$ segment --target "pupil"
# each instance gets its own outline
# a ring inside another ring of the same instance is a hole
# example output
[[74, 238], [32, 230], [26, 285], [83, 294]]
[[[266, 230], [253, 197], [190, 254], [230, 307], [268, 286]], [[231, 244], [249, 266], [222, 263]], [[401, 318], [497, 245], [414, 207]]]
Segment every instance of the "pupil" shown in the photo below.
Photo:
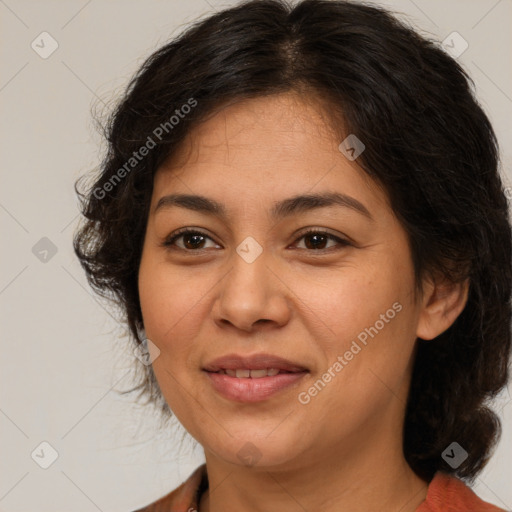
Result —
[[[192, 235], [188, 234], [190, 235], [188, 235], [184, 237], [185, 243], [186, 246], [190, 245], [194, 246], [191, 248], [197, 248], [197, 244], [194, 242], [193, 242], [190, 244], [186, 242], [187, 240], [199, 238], [203, 238], [203, 236], [198, 234]], [[196, 241], [197, 243], [197, 240]]]
[[[316, 239], [321, 238], [319, 239], [324, 239], [323, 242], [325, 242], [325, 236], [320, 234], [315, 234], [313, 235], [308, 235], [310, 236], [306, 237], [306, 240], [311, 240], [315, 238]], [[310, 244], [306, 243], [306, 246], [309, 248], [319, 248], [319, 245], [323, 245], [321, 240], [320, 243], [320, 244], [313, 242], [313, 244]]]
[[[311, 243], [306, 242], [306, 246], [309, 248], [317, 249], [325, 243], [325, 236], [321, 234], [314, 234], [307, 237], [306, 238], [307, 241], [316, 240]], [[192, 245], [192, 248], [197, 248], [200, 243], [202, 242], [203, 236], [199, 234], [189, 234], [184, 237], [186, 247], [187, 246]], [[190, 240], [195, 240], [191, 242]], [[189, 241], [187, 244], [187, 240]]]

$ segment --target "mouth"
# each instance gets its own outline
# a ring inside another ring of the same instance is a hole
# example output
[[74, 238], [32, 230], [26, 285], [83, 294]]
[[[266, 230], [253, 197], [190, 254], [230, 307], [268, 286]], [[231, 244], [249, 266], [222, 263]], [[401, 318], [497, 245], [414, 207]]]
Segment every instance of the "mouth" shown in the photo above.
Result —
[[215, 360], [208, 364], [202, 369], [206, 374], [214, 390], [225, 398], [238, 402], [257, 402], [266, 400], [278, 393], [295, 386], [309, 372], [307, 368], [295, 362], [289, 361], [283, 358], [266, 354], [258, 354], [246, 357], [233, 354]]
[[256, 379], [265, 377], [269, 376], [271, 377], [275, 376], [279, 374], [288, 373], [299, 373], [297, 372], [290, 372], [282, 370], [276, 368], [254, 369], [229, 369], [225, 368], [213, 373], [229, 375], [230, 377], [243, 378], [251, 378]]
[[[280, 373], [292, 373], [308, 371], [306, 367], [294, 362], [281, 357], [263, 353], [244, 356], [236, 354], [230, 354], [216, 359], [204, 366], [203, 370], [214, 373], [221, 372], [235, 372], [235, 374], [227, 373], [228, 375], [243, 378], [251, 377], [258, 378], [258, 375], [267, 376], [269, 371], [271, 376]], [[266, 374], [262, 373], [264, 370]]]

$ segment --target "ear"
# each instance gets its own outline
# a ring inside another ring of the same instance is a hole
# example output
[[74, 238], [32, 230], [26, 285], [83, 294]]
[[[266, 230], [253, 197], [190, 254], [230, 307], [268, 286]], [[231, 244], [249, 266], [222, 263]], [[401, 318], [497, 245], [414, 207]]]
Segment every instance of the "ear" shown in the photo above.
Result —
[[424, 284], [424, 288], [416, 335], [419, 338], [426, 340], [431, 340], [448, 329], [454, 322], [466, 305], [469, 288], [469, 279], [459, 283], [455, 283], [445, 278], [439, 278], [435, 280], [430, 280]]

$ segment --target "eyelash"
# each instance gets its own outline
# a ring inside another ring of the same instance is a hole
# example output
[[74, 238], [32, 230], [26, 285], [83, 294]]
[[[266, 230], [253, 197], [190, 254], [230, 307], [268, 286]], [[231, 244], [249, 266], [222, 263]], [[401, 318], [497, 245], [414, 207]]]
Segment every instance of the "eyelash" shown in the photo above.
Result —
[[[200, 235], [209, 239], [212, 240], [207, 234], [197, 229], [183, 228], [174, 233], [164, 240], [164, 241], [161, 245], [167, 249], [172, 250], [176, 249], [187, 252], [201, 252], [208, 249], [184, 249], [180, 247], [176, 247], [174, 243], [177, 239], [185, 235], [190, 234]], [[338, 250], [344, 247], [352, 245], [351, 243], [330, 233], [321, 230], [313, 229], [303, 233], [293, 242], [296, 243], [300, 240], [308, 236], [317, 234], [319, 235], [323, 235], [330, 240], [336, 241], [339, 245], [338, 247], [333, 247], [325, 249], [300, 249], [310, 252], [318, 253], [329, 252], [333, 250]]]

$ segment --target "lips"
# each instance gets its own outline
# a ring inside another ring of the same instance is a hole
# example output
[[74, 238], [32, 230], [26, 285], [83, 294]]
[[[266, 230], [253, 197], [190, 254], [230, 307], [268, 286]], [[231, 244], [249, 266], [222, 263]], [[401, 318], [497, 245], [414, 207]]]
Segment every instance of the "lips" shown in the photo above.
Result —
[[298, 363], [267, 354], [258, 354], [244, 357], [236, 354], [232, 354], [214, 360], [206, 365], [203, 370], [214, 390], [228, 400], [238, 402], [261, 402], [292, 388], [296, 387], [303, 378], [309, 373], [308, 369]]
[[[230, 375], [231, 377], [244, 378], [261, 378], [269, 376], [274, 376], [280, 373], [286, 373], [283, 371], [276, 368], [252, 369], [243, 369], [237, 368], [236, 370], [230, 369], [222, 369], [215, 373]], [[292, 372], [285, 372], [290, 373]]]
[[[252, 378], [256, 378], [261, 375], [256, 372], [266, 370], [268, 375], [275, 375], [275, 369], [280, 373], [295, 373], [309, 371], [304, 367], [297, 363], [280, 357], [267, 354], [257, 354], [250, 356], [243, 356], [235, 354], [231, 354], [214, 360], [207, 364], [203, 369], [206, 371], [216, 373], [221, 372], [233, 376], [232, 371], [237, 372], [237, 377], [249, 377], [246, 370], [249, 370]], [[252, 371], [256, 371], [253, 376]]]

